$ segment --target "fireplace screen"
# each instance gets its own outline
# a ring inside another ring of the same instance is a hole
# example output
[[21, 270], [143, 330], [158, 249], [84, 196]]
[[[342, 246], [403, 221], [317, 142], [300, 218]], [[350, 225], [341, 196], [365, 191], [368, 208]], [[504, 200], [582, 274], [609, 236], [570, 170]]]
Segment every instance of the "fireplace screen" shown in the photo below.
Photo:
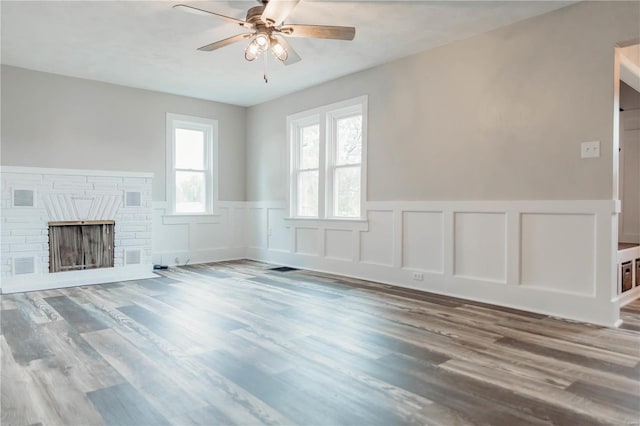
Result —
[[84, 221], [80, 222], [49, 222], [49, 272], [59, 272], [109, 267], [114, 267], [114, 221]]

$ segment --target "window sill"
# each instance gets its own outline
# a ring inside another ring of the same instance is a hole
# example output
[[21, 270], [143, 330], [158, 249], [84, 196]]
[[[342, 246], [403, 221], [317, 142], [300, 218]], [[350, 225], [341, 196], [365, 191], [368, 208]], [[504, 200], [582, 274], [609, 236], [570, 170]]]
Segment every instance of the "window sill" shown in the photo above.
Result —
[[163, 224], [167, 225], [184, 224], [201, 223], [210, 224], [216, 224], [220, 223], [221, 214], [203, 214], [199, 213], [195, 214], [185, 214], [182, 213], [178, 214], [168, 214], [162, 216], [162, 220]]
[[284, 220], [290, 227], [301, 228], [307, 227], [333, 229], [341, 230], [342, 229], [347, 230], [368, 231], [368, 220], [364, 218], [314, 218], [292, 217], [285, 217]]

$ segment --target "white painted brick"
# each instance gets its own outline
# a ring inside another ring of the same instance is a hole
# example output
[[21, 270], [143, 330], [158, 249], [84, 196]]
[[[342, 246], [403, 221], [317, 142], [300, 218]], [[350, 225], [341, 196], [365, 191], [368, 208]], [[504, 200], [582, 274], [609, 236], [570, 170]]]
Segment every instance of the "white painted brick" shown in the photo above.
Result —
[[87, 179], [88, 182], [99, 183], [103, 183], [118, 184], [123, 182], [123, 178], [114, 176], [88, 176]]
[[24, 183], [37, 183], [43, 181], [43, 176], [39, 174], [33, 174], [11, 173], [2, 173], [3, 180], [4, 180], [10, 184], [19, 183], [17, 184]]
[[43, 180], [45, 182], [61, 183], [65, 183], [74, 184], [72, 183], [80, 184], [87, 183], [88, 181], [86, 176], [76, 175], [44, 175]]
[[10, 244], [10, 248], [11, 252], [23, 252], [28, 251], [35, 252], [39, 252], [43, 250], [43, 245], [41, 244]]
[[146, 182], [146, 178], [136, 177], [124, 177], [123, 179], [123, 183], [128, 184], [145, 184]]
[[44, 208], [22, 207], [17, 207], [15, 208], [5, 209], [2, 213], [3, 217], [30, 217], [35, 219], [33, 220], [37, 220], [38, 216], [46, 215], [46, 211]]
[[124, 224], [120, 226], [119, 227], [116, 223], [116, 232], [119, 230], [123, 232], [143, 232], [148, 230], [148, 228], [146, 225], [134, 224]]
[[51, 181], [47, 182], [41, 182], [37, 184], [34, 188], [35, 188], [37, 192], [47, 191], [52, 189], [53, 187], [53, 182]]
[[58, 182], [54, 182], [54, 189], [57, 190], [74, 191], [74, 192], [78, 191], [93, 190], [93, 187], [91, 183], [72, 183]]
[[94, 183], [94, 189], [97, 191], [115, 191], [118, 189], [118, 185], [115, 183]]
[[[10, 231], [11, 235], [18, 236], [32, 236], [43, 235], [43, 230], [37, 229], [28, 229], [20, 228], [22, 229], [18, 229], [12, 230]], [[48, 235], [48, 231], [46, 228], [44, 231], [45, 235]]]
[[49, 239], [48, 236], [45, 236], [41, 235], [39, 236], [27, 236], [26, 238], [26, 242], [29, 243], [48, 243]]
[[136, 214], [140, 214], [141, 212], [141, 208], [139, 207], [123, 207], [119, 209], [119, 213], [120, 212], [125, 215], [129, 215], [132, 219], [130, 220], [136, 220]]
[[27, 243], [27, 237], [23, 236], [3, 236], [1, 240], [3, 242], [1, 243], [10, 244], [23, 244]]
[[[104, 190], [106, 191], [89, 190], [85, 190], [83, 195], [100, 196], [112, 196], [123, 197], [123, 191], [116, 190], [114, 191]], [[121, 204], [122, 206], [122, 201]]]
[[125, 240], [121, 240], [119, 245], [121, 246], [125, 246], [129, 247], [134, 246], [142, 246], [146, 245], [146, 244], [145, 240], [137, 239], [123, 239]]
[[37, 194], [36, 203], [37, 207], [29, 209], [11, 207], [11, 186], [7, 184], [7, 174], [3, 172], [1, 181], [0, 206], [3, 206], [1, 226], [1, 246], [0, 261], [7, 268], [11, 268], [11, 253], [15, 251], [21, 255], [30, 252], [38, 258], [38, 269], [43, 273], [48, 273], [49, 260], [48, 253], [48, 216], [44, 206], [44, 199], [48, 196], [72, 195], [79, 196], [116, 196], [122, 198], [125, 190], [142, 192], [142, 207], [116, 210], [116, 229], [115, 266], [123, 266], [124, 248], [135, 247], [144, 250], [144, 256], [150, 259], [152, 252], [151, 248], [152, 222], [152, 179], [130, 176], [96, 176], [44, 174], [33, 173], [25, 174], [12, 174], [11, 181], [14, 185], [35, 189]]
[[18, 216], [4, 217], [3, 220], [7, 223], [2, 226], [7, 226], [13, 224], [23, 224], [24, 227], [34, 227], [41, 224], [37, 222], [48, 222], [48, 217], [39, 215], [37, 216], [32, 216], [24, 215], [22, 216]]
[[2, 228], [13, 231], [19, 229], [36, 229], [38, 230], [47, 229], [48, 226], [47, 221], [34, 221], [30, 222], [25, 222], [21, 223], [17, 222], [13, 222], [7, 223], [9, 222], [2, 223]]
[[134, 232], [117, 232], [117, 229], [115, 235], [116, 235], [115, 239], [117, 240], [128, 239], [132, 239], [136, 238], [136, 233]]

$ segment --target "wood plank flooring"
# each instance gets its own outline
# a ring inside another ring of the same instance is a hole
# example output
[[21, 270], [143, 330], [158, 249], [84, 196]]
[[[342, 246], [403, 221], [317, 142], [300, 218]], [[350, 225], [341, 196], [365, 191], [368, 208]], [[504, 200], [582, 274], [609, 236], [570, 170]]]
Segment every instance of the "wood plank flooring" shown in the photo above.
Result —
[[542, 425], [640, 424], [640, 300], [623, 309], [624, 328], [605, 328], [365, 281], [305, 271], [275, 272], [270, 265], [245, 260], [184, 267], [164, 271], [155, 279], [2, 296], [0, 332], [2, 425], [191, 425], [282, 425]]

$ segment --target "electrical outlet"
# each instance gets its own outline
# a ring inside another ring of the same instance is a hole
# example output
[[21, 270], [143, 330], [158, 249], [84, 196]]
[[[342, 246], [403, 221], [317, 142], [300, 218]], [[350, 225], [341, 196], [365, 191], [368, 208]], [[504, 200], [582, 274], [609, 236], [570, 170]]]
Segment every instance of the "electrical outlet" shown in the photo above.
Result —
[[418, 281], [423, 281], [424, 276], [423, 275], [422, 273], [414, 272], [412, 276], [413, 280]]

